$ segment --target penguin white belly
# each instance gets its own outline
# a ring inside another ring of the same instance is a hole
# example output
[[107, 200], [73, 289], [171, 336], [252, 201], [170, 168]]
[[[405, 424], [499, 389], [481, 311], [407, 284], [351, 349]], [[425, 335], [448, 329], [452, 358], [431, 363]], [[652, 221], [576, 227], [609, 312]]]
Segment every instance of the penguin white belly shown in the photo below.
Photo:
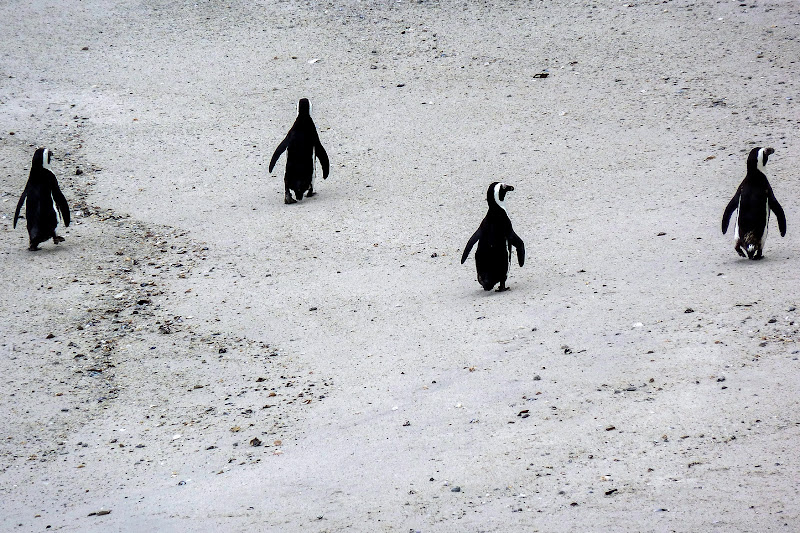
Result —
[[52, 207], [56, 215], [56, 221], [57, 223], [61, 222], [63, 226], [63, 218], [62, 220], [61, 214], [54, 199], [52, 201]]
[[763, 249], [767, 238], [769, 225], [770, 213], [769, 205], [769, 201], [767, 201], [766, 210], [766, 217], [764, 229], [763, 233], [761, 237], [760, 242]]
[[315, 185], [316, 171], [315, 154], [315, 148], [312, 147], [311, 159], [312, 161], [312, 171], [311, 184], [312, 190], [314, 189]]

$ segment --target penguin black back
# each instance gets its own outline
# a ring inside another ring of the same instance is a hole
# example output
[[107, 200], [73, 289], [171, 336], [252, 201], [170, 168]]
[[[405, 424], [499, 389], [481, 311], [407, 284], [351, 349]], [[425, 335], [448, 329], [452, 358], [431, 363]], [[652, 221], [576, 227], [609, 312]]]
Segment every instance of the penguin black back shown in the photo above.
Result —
[[761, 259], [768, 231], [770, 211], [775, 212], [781, 236], [785, 236], [786, 230], [786, 222], [783, 210], [776, 198], [765, 174], [765, 166], [770, 155], [774, 153], [774, 148], [752, 148], [747, 161], [747, 174], [723, 213], [722, 222], [722, 231], [724, 235], [727, 231], [731, 216], [738, 208], [735, 233], [735, 249], [740, 256], [752, 259]]
[[18, 202], [14, 216], [13, 225], [15, 229], [23, 203], [26, 203], [26, 223], [29, 236], [29, 249], [33, 251], [38, 250], [38, 245], [51, 238], [56, 245], [65, 239], [57, 235], [55, 231], [58, 221], [59, 213], [66, 227], [70, 225], [70, 214], [67, 202], [59, 187], [56, 177], [48, 168], [52, 158], [52, 152], [46, 148], [40, 148], [35, 151], [29, 176], [26, 186]]
[[329, 160], [326, 152], [320, 141], [315, 125], [310, 114], [310, 102], [304, 98], [298, 102], [298, 116], [284, 139], [275, 150], [269, 165], [269, 171], [271, 173], [282, 152], [287, 151], [287, 159], [284, 178], [285, 188], [285, 196], [284, 200], [286, 204], [297, 203], [292, 197], [290, 191], [294, 192], [297, 200], [301, 200], [304, 194], [309, 197], [314, 195], [315, 156], [319, 160], [323, 170], [323, 179], [327, 179], [329, 172]]
[[476, 241], [478, 245], [475, 255], [477, 273], [479, 282], [487, 292], [499, 283], [498, 293], [509, 289], [505, 286], [512, 252], [512, 246], [516, 248], [519, 266], [523, 267], [525, 254], [523, 241], [514, 231], [510, 220], [505, 209], [504, 202], [506, 193], [514, 190], [514, 187], [498, 182], [493, 182], [487, 190], [487, 201], [489, 208], [479, 227], [469, 240], [462, 255], [461, 264], [465, 262]]

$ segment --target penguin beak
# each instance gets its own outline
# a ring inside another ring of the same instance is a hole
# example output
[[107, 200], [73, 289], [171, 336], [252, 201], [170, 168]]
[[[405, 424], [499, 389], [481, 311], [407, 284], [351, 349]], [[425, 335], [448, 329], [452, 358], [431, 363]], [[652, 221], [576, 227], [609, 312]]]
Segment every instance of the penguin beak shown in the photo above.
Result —
[[765, 152], [768, 156], [774, 153], [776, 151], [773, 148], [769, 147], [767, 147]]
[[504, 185], [503, 187], [503, 191], [507, 192], [510, 191], [514, 191], [514, 187], [509, 185]]

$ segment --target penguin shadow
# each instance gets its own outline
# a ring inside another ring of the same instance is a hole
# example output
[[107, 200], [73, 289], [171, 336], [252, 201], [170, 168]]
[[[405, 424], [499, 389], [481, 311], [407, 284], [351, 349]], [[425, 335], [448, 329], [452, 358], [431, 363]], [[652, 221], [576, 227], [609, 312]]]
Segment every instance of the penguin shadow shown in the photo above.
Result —
[[720, 265], [722, 266], [735, 269], [738, 268], [756, 268], [760, 265], [769, 264], [775, 264], [785, 262], [785, 260], [772, 254], [768, 255], [766, 254], [756, 259], [751, 259], [739, 257], [735, 257], [728, 259]]
[[70, 246], [68, 240], [63, 241], [59, 244], [55, 244], [50, 240], [40, 244], [36, 250], [32, 250], [27, 246], [19, 248], [17, 254], [22, 260], [28, 260], [34, 257], [43, 257], [58, 256], [69, 251]]
[[[495, 297], [505, 294], [509, 296], [513, 295], [515, 293], [520, 292], [521, 285], [517, 284], [513, 290], [510, 286], [506, 286], [504, 290], [500, 291], [495, 288], [487, 291], [482, 289], [471, 290], [467, 293], [468, 299], [481, 298], [489, 299]], [[477, 281], [478, 279], [472, 281]]]
[[297, 210], [300, 212], [307, 210], [312, 212], [317, 205], [320, 209], [325, 209], [327, 204], [333, 203], [338, 203], [341, 198], [347, 198], [347, 194], [340, 194], [339, 190], [335, 187], [331, 187], [320, 190], [315, 188], [314, 193], [311, 197], [305, 196], [301, 199], [289, 204], [280, 199], [284, 193], [278, 193], [272, 196], [270, 200], [277, 208], [283, 208], [293, 212]]

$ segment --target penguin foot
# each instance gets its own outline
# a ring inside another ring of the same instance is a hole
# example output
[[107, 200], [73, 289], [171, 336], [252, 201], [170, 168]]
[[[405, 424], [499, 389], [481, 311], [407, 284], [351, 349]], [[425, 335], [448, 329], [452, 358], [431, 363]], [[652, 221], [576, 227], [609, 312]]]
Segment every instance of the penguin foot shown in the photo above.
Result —
[[291, 194], [287, 192], [285, 195], [284, 203], [288, 205], [288, 204], [292, 204], [297, 203], [297, 201], [291, 197]]
[[506, 286], [504, 282], [502, 282], [496, 291], [497, 292], [503, 292], [509, 290], [510, 288]]
[[54, 244], [58, 244], [65, 241], [65, 238], [55, 235], [54, 234], [53, 240]]
[[316, 194], [313, 190], [313, 188], [309, 188], [307, 194], [306, 192], [306, 197], [311, 197], [315, 195]]
[[28, 249], [30, 251], [39, 251], [40, 249], [38, 246], [38, 244], [31, 244]]
[[736, 252], [742, 257], [747, 257], [746, 255], [739, 245], [737, 244], [735, 247]]

